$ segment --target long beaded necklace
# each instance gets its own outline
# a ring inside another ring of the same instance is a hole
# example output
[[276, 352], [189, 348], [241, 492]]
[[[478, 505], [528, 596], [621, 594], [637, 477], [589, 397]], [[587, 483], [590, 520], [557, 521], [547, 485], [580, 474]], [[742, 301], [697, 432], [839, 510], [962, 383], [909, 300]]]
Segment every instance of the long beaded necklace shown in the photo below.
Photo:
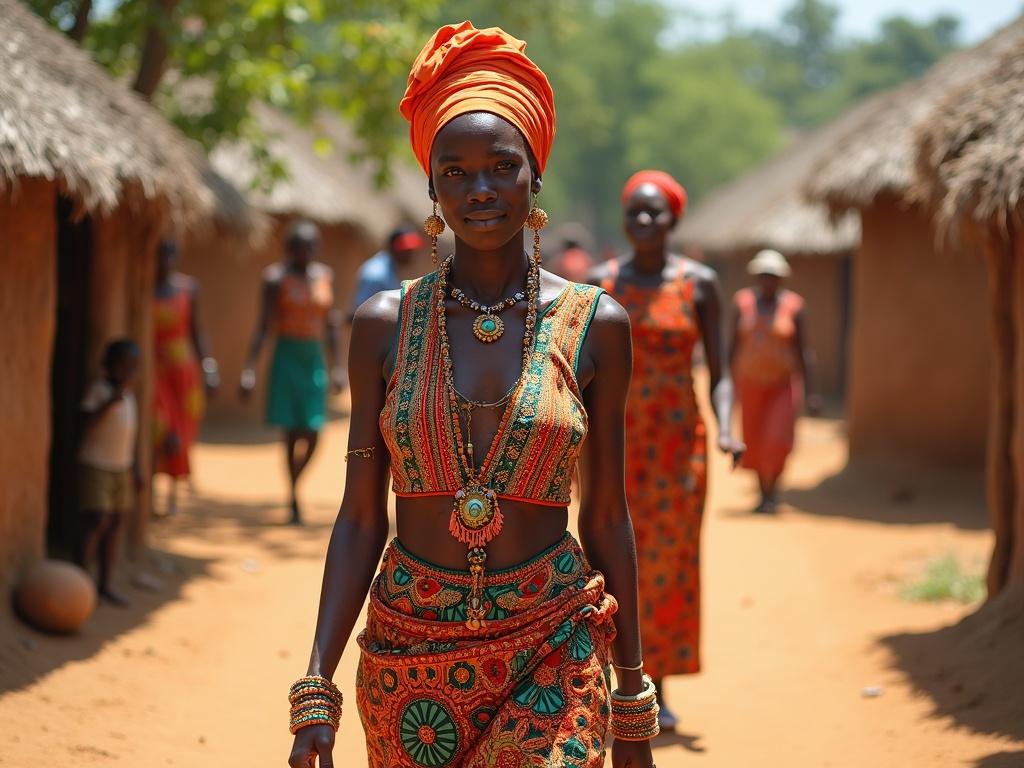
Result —
[[[501, 443], [511, 412], [507, 407], [479, 471], [476, 465], [471, 429], [471, 415], [474, 407], [497, 407], [510, 401], [525, 379], [533, 351], [540, 277], [539, 265], [536, 259], [531, 259], [526, 285], [527, 311], [523, 342], [522, 369], [517, 384], [497, 403], [479, 403], [460, 396], [455, 387], [452, 359], [446, 324], [445, 298], [447, 293], [447, 280], [453, 259], [450, 255], [439, 267], [435, 299], [445, 388], [448, 398], [457, 452], [464, 480], [463, 486], [455, 493], [449, 531], [459, 541], [468, 546], [467, 558], [472, 579], [466, 606], [468, 628], [477, 632], [485, 627], [486, 606], [483, 601], [484, 566], [487, 558], [486, 545], [500, 533], [503, 525], [503, 518], [495, 491], [489, 486], [493, 454]], [[467, 410], [468, 441], [463, 439], [460, 413]]]
[[480, 313], [473, 324], [473, 333], [478, 340], [484, 343], [492, 343], [502, 336], [504, 332], [504, 322], [496, 315], [505, 309], [510, 307], [527, 297], [522, 290], [494, 305], [485, 305], [471, 299], [459, 288], [452, 286], [450, 295], [464, 307]]

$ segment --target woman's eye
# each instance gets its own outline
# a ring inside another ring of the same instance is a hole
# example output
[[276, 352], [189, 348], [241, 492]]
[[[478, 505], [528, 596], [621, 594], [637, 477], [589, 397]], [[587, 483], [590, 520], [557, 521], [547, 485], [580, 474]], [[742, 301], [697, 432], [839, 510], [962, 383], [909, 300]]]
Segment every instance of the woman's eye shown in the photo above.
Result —
[[509, 170], [514, 168], [515, 164], [511, 161], [500, 161], [497, 165], [497, 170]]
[[448, 168], [443, 171], [442, 175], [447, 176], [456, 176], [462, 174], [462, 170], [459, 168]]

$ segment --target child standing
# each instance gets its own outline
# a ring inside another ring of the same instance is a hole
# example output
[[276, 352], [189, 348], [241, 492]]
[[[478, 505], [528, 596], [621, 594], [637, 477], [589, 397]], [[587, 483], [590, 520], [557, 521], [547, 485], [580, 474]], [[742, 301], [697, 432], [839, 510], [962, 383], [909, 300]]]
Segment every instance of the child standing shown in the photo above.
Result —
[[78, 455], [80, 478], [80, 505], [82, 512], [82, 533], [79, 544], [78, 561], [87, 570], [95, 559], [99, 561], [98, 593], [101, 599], [118, 606], [126, 606], [128, 601], [111, 589], [111, 576], [118, 554], [123, 517], [135, 506], [137, 493], [142, 485], [137, 453], [138, 410], [131, 386], [137, 371], [140, 355], [139, 347], [129, 339], [118, 339], [108, 345], [103, 358], [104, 377], [95, 381], [86, 392], [81, 404], [84, 425], [82, 441]]

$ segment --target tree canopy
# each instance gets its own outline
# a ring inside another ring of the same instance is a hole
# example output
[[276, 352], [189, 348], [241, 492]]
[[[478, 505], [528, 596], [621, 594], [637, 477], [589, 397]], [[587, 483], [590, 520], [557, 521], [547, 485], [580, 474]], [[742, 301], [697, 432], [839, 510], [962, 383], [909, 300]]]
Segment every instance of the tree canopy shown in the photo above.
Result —
[[108, 70], [128, 81], [208, 150], [224, 139], [245, 139], [266, 172], [268, 184], [287, 171], [287, 158], [271, 157], [250, 106], [265, 101], [305, 122], [321, 109], [336, 110], [354, 125], [368, 153], [385, 161], [404, 150], [404, 126], [396, 107], [412, 59], [427, 36], [438, 24], [468, 18], [479, 26], [498, 25], [529, 41], [528, 53], [547, 71], [556, 92], [560, 130], [545, 182], [544, 201], [556, 219], [579, 218], [604, 241], [618, 235], [617, 193], [628, 174], [641, 167], [660, 167], [679, 177], [694, 199], [770, 156], [782, 146], [788, 134], [832, 118], [863, 97], [918, 75], [957, 45], [958, 21], [946, 15], [921, 23], [897, 16], [885, 20], [871, 39], [843, 40], [838, 32], [839, 10], [826, 0], [795, 0], [773, 27], [744, 29], [733, 23], [715, 39], [675, 39], [666, 32], [690, 16], [660, 0], [519, 0], [515, 3], [491, 3], [480, 0], [98, 0], [27, 0], [39, 14], [83, 43]]

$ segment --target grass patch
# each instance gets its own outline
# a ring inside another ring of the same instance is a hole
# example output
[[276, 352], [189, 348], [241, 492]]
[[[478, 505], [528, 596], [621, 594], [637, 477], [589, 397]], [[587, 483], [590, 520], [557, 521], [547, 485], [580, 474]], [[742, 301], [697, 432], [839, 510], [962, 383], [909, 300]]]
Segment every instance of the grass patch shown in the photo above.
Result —
[[928, 564], [922, 577], [917, 581], [904, 586], [901, 592], [903, 598], [914, 601], [929, 602], [952, 600], [965, 604], [980, 602], [986, 597], [986, 589], [983, 574], [965, 572], [953, 553], [948, 553], [942, 557], [934, 560]]

